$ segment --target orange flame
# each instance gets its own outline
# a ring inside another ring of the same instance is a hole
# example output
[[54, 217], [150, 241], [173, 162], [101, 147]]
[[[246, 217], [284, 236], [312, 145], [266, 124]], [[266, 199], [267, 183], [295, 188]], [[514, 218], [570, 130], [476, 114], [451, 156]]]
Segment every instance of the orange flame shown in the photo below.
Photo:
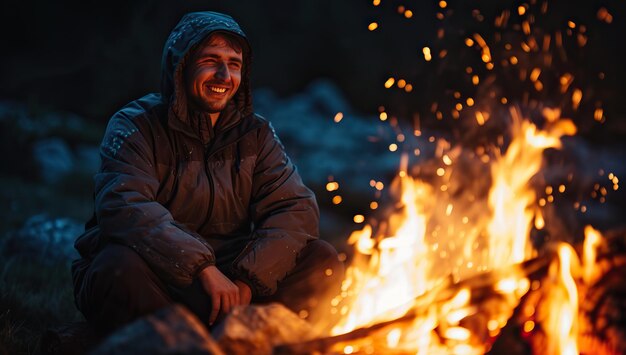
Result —
[[585, 238], [583, 246], [583, 277], [586, 284], [589, 285], [593, 284], [597, 279], [600, 271], [596, 265], [596, 259], [597, 249], [600, 244], [601, 236], [600, 232], [590, 226], [586, 226], [584, 230]]
[[[362, 230], [354, 232], [350, 237], [348, 242], [355, 245], [358, 253], [353, 266], [348, 269], [347, 277], [342, 287], [346, 297], [358, 297], [359, 301], [350, 306], [350, 313], [332, 331], [336, 334], [348, 331], [360, 326], [395, 318], [402, 316], [410, 307], [413, 299], [427, 290], [426, 274], [429, 267], [424, 237], [426, 228], [426, 217], [420, 205], [414, 202], [424, 200], [430, 193], [429, 186], [419, 182], [415, 182], [409, 177], [400, 178], [403, 192], [402, 201], [406, 207], [401, 213], [391, 217], [390, 221], [401, 223], [394, 236], [379, 240], [372, 238], [372, 226], [366, 225]], [[341, 313], [347, 313], [348, 308], [342, 308]]]
[[514, 137], [504, 157], [496, 161], [492, 166], [493, 185], [489, 197], [489, 204], [493, 213], [493, 218], [488, 227], [489, 237], [489, 256], [488, 265], [493, 268], [521, 262], [532, 255], [527, 242], [531, 226], [530, 222], [538, 209], [530, 209], [537, 199], [534, 190], [528, 188], [528, 181], [540, 170], [542, 153], [546, 148], [561, 148], [559, 136], [575, 134], [576, 128], [570, 120], [558, 120], [545, 131], [538, 131], [536, 126], [527, 121], [521, 121], [518, 112], [512, 109], [511, 113], [514, 120], [513, 133]]
[[542, 304], [542, 311], [540, 317], [547, 337], [545, 352], [551, 354], [578, 354], [577, 336], [578, 332], [578, 289], [572, 273], [577, 274], [579, 267], [579, 261], [573, 248], [569, 244], [561, 243], [558, 247], [558, 260], [551, 265], [549, 273], [549, 280], [553, 280], [545, 292], [549, 292]]
[[[521, 118], [519, 111], [511, 110], [513, 121], [512, 138], [505, 153], [489, 159], [492, 185], [484, 202], [490, 215], [471, 213], [480, 204], [476, 200], [472, 205], [454, 198], [438, 185], [411, 178], [403, 166], [391, 188], [401, 196], [396, 211], [386, 221], [378, 224], [376, 232], [370, 224], [352, 234], [348, 241], [355, 246], [355, 256], [342, 286], [342, 293], [332, 300], [333, 311], [342, 317], [331, 331], [334, 335], [349, 332], [357, 328], [399, 318], [418, 307], [417, 316], [410, 326], [403, 324], [387, 330], [384, 342], [387, 347], [421, 353], [454, 353], [465, 354], [484, 353], [486, 341], [473, 332], [478, 330], [462, 326], [462, 320], [476, 313], [476, 307], [471, 305], [471, 289], [463, 288], [447, 300], [425, 305], [415, 300], [427, 296], [433, 298], [444, 288], [439, 286], [460, 281], [478, 273], [491, 270], [502, 276], [493, 286], [495, 293], [500, 294], [505, 305], [490, 314], [485, 326], [492, 337], [506, 324], [520, 298], [530, 289], [530, 281], [518, 271], [515, 265], [533, 256], [534, 251], [528, 242], [530, 230], [536, 218], [541, 218], [535, 191], [529, 186], [529, 181], [540, 169], [544, 149], [561, 147], [560, 136], [575, 134], [576, 128], [571, 121], [548, 116], [543, 130]], [[444, 181], [444, 186], [458, 186], [464, 182], [461, 174], [456, 173], [456, 163], [462, 151], [461, 147], [452, 148], [444, 142], [437, 153], [444, 165], [437, 170], [437, 178]], [[571, 290], [572, 283], [562, 271], [561, 277], [567, 287], [569, 300], [575, 300]], [[572, 256], [564, 251], [560, 253], [564, 264]], [[432, 227], [444, 220], [448, 227]], [[549, 110], [550, 116], [558, 111]], [[566, 265], [560, 270], [570, 270]], [[509, 270], [505, 274], [497, 270]]]

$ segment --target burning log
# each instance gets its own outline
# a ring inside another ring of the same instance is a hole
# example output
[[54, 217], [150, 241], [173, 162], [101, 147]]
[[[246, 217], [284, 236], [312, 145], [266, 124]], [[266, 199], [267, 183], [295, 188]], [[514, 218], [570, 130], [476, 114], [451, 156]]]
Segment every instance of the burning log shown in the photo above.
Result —
[[314, 339], [306, 342], [289, 344], [277, 346], [274, 350], [274, 354], [281, 355], [302, 354], [321, 353], [325, 353], [335, 345], [341, 343], [349, 342], [365, 338], [391, 325], [399, 325], [410, 322], [415, 318], [415, 314], [409, 314], [397, 319], [384, 322], [368, 327], [360, 328], [348, 333], [336, 336], [326, 337]]
[[[578, 294], [580, 299], [578, 307], [578, 349], [581, 354], [619, 354], [626, 353], [626, 322], [623, 315], [626, 314], [626, 286], [623, 279], [626, 274], [626, 230], [608, 232], [598, 247], [598, 256], [590, 261], [598, 274], [591, 282], [578, 282]], [[523, 343], [531, 347], [533, 353], [541, 353], [546, 351], [545, 345], [549, 340], [544, 328], [539, 323], [537, 318], [541, 312], [541, 305], [549, 290], [545, 290], [542, 284], [542, 287], [531, 290], [516, 309], [509, 323], [493, 346], [494, 353], [511, 352], [511, 348]], [[543, 313], [556, 311], [552, 309], [544, 309]]]
[[472, 289], [472, 303], [476, 305], [489, 304], [488, 299], [499, 296], [494, 287], [499, 279], [519, 272], [534, 279], [542, 278], [545, 274], [549, 264], [556, 256], [554, 252], [548, 252], [541, 256], [511, 267], [507, 270], [500, 270], [483, 273], [455, 283], [449, 278], [425, 294], [416, 298], [413, 307], [403, 316], [399, 318], [382, 322], [369, 326], [360, 328], [344, 334], [328, 337], [318, 338], [303, 342], [281, 345], [274, 349], [274, 354], [297, 354], [326, 353], [339, 344], [353, 342], [367, 338], [392, 327], [407, 325], [420, 316], [424, 316], [433, 305], [441, 305], [449, 301], [462, 290], [468, 288]]
[[626, 275], [626, 230], [606, 232], [605, 242], [600, 245], [596, 265], [602, 276], [586, 290], [585, 297], [580, 304], [581, 314], [581, 350], [588, 353], [601, 354], [613, 354], [626, 353], [626, 283], [624, 283], [624, 275]]
[[[448, 279], [427, 293], [416, 298], [412, 309], [401, 317], [360, 328], [344, 334], [278, 346], [273, 351], [278, 354], [303, 354], [332, 352], [352, 344], [374, 343], [375, 339], [383, 337], [394, 329], [409, 326], [415, 319], [426, 315], [430, 307], [439, 307], [449, 301], [463, 289], [471, 288], [471, 307], [475, 308], [474, 313], [465, 317], [462, 325], [474, 331], [485, 327], [488, 318], [484, 314], [489, 312], [500, 296], [496, 289], [499, 280], [506, 280], [508, 274], [514, 274], [516, 268], [529, 279], [533, 286], [521, 299], [507, 323], [506, 327], [491, 334], [480, 334], [485, 342], [491, 343], [485, 348], [493, 353], [509, 352], [528, 353], [531, 349], [535, 354], [545, 351], [551, 339], [544, 318], [547, 313], [555, 312], [547, 301], [551, 292], [550, 279], [554, 277], [554, 271], [550, 271], [551, 264], [559, 260], [556, 249], [548, 249], [543, 255], [507, 269], [488, 272], [455, 283]], [[581, 353], [608, 354], [626, 353], [626, 322], [623, 316], [626, 312], [626, 285], [623, 281], [626, 273], [626, 231], [609, 233], [600, 246], [595, 265], [600, 274], [595, 282], [587, 285], [577, 276], [578, 292], [580, 298], [579, 307], [578, 349]], [[402, 353], [402, 350], [388, 348], [383, 344], [376, 343], [373, 349], [380, 351], [384, 349], [386, 353]], [[446, 329], [435, 329], [444, 339]]]

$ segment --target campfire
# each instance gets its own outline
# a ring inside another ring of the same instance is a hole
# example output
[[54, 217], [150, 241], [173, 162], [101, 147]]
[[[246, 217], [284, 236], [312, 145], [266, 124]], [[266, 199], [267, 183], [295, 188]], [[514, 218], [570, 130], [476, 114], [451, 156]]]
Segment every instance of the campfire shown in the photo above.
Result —
[[[332, 300], [331, 314], [339, 314], [339, 320], [320, 350], [348, 354], [357, 353], [481, 354], [488, 352], [501, 331], [510, 322], [515, 322], [525, 337], [540, 332], [541, 343], [534, 344], [538, 352], [572, 354], [579, 352], [578, 338], [581, 330], [578, 311], [580, 294], [599, 277], [594, 255], [602, 237], [592, 227], [588, 227], [581, 261], [573, 247], [563, 242], [547, 243], [542, 254], [533, 247], [530, 238], [531, 227], [541, 230], [544, 223], [538, 198], [529, 181], [542, 167], [542, 154], [545, 149], [561, 147], [560, 137], [574, 134], [576, 129], [572, 121], [548, 115], [543, 129], [519, 117], [519, 112], [512, 109], [511, 141], [505, 152], [480, 155], [457, 148], [441, 151], [441, 166], [433, 183], [410, 178], [406, 158], [391, 188], [399, 198], [396, 210], [387, 220], [354, 232], [348, 240], [355, 248], [355, 254], [342, 287], [342, 293]], [[491, 186], [486, 196], [450, 193], [465, 184], [463, 180], [473, 178], [456, 166], [455, 161], [464, 159], [484, 165], [490, 173]]]
[[[481, 79], [478, 69], [467, 66], [466, 71], [481, 98], [475, 99], [450, 89], [457, 103], [452, 105], [450, 118], [471, 127], [473, 136], [483, 128], [484, 138], [457, 144], [433, 137], [428, 141], [436, 145], [432, 160], [412, 165], [411, 158], [420, 154], [419, 149], [405, 149], [398, 172], [389, 189], [393, 204], [381, 218], [372, 218], [363, 228], [352, 233], [348, 241], [354, 250], [340, 294], [331, 301], [328, 312], [336, 318], [329, 335], [302, 343], [282, 346], [278, 350], [287, 353], [401, 354], [482, 354], [492, 352], [563, 354], [594, 353], [616, 353], [620, 351], [599, 329], [606, 330], [610, 321], [600, 315], [611, 311], [601, 309], [598, 282], [609, 270], [621, 267], [624, 261], [610, 253], [607, 238], [591, 225], [584, 227], [584, 242], [578, 242], [573, 235], [555, 235], [545, 230], [558, 222], [554, 214], [547, 218], [548, 207], [570, 188], [571, 176], [556, 184], [548, 183], [545, 177], [552, 167], [544, 158], [547, 151], [554, 152], [563, 149], [563, 140], [576, 134], [577, 128], [573, 120], [562, 117], [564, 112], [579, 116], [583, 92], [574, 74], [557, 69], [553, 63], [566, 57], [568, 41], [582, 49], [587, 43], [586, 27], [568, 20], [565, 31], [545, 35], [535, 25], [534, 9], [538, 15], [547, 13], [547, 2], [520, 5], [515, 11], [505, 10], [495, 18], [496, 36], [492, 46], [481, 34], [468, 35], [464, 42], [467, 47], [475, 47], [487, 74]], [[523, 92], [518, 102], [496, 91], [499, 72], [497, 66], [503, 67], [506, 74], [514, 73], [533, 92]], [[407, 90], [407, 80], [390, 78], [383, 84], [389, 89]], [[445, 115], [442, 100], [431, 105], [431, 116], [441, 121]], [[598, 100], [591, 117], [600, 125], [606, 118]], [[434, 48], [423, 47], [424, 60], [430, 62], [436, 56]], [[610, 23], [608, 10], [603, 7], [597, 13], [597, 20]], [[518, 37], [506, 36], [505, 28], [519, 16], [519, 23], [511, 25]], [[388, 148], [394, 152], [405, 140], [405, 134], [399, 134], [398, 142]], [[604, 200], [608, 190], [599, 187], [593, 192]], [[445, 17], [447, 4], [441, 0], [438, 16]], [[607, 176], [617, 191], [619, 179], [611, 173]], [[573, 208], [583, 214], [588, 208], [577, 201]], [[383, 122], [390, 116], [382, 107], [380, 118]], [[413, 136], [420, 137], [423, 131], [416, 125]], [[439, 50], [439, 58], [445, 58], [447, 50]], [[405, 6], [397, 11], [408, 18]], [[374, 22], [368, 29], [375, 31], [380, 26]], [[473, 16], [484, 18], [477, 9]], [[505, 49], [502, 53], [493, 47]]]
[[[355, 353], [481, 354], [489, 352], [505, 326], [518, 328], [520, 338], [528, 338], [528, 345], [535, 353], [576, 354], [581, 350], [598, 352], [598, 340], [583, 336], [585, 319], [578, 311], [586, 290], [602, 274], [596, 263], [597, 248], [601, 245], [602, 235], [590, 226], [585, 229], [585, 241], [580, 256], [570, 244], [555, 241], [544, 243], [540, 252], [531, 243], [531, 229], [540, 230], [545, 226], [540, 201], [530, 181], [541, 170], [543, 150], [561, 148], [561, 137], [574, 134], [576, 129], [572, 121], [554, 117], [547, 108], [545, 125], [542, 129], [520, 117], [519, 112], [511, 109], [510, 143], [505, 151], [479, 154], [456, 148], [441, 151], [441, 162], [436, 179], [429, 183], [410, 177], [406, 156], [391, 189], [399, 198], [394, 212], [385, 220], [352, 233], [348, 241], [356, 250], [342, 287], [342, 293], [332, 300], [330, 313], [339, 315], [329, 337], [286, 348], [297, 353], [315, 351], [350, 354]], [[483, 180], [491, 184], [485, 197], [476, 192], [464, 193], [468, 177], [454, 162], [469, 159], [474, 164], [482, 164], [489, 173]]]
[[[347, 333], [359, 327], [369, 326], [401, 317], [410, 311], [416, 314], [409, 324], [388, 329], [383, 346], [410, 351], [473, 354], [487, 351], [488, 337], [494, 337], [507, 322], [519, 301], [530, 289], [532, 281], [521, 263], [538, 255], [532, 248], [529, 237], [533, 221], [538, 225], [541, 217], [535, 192], [529, 186], [529, 180], [539, 171], [543, 149], [560, 147], [560, 136], [575, 133], [575, 127], [570, 120], [554, 120], [543, 131], [514, 115], [513, 138], [505, 153], [489, 158], [492, 185], [486, 198], [452, 194], [443, 186], [461, 186], [467, 177], [454, 164], [455, 159], [462, 159], [463, 152], [457, 149], [442, 155], [442, 167], [438, 168], [437, 186], [409, 177], [406, 166], [401, 169], [393, 186], [401, 197], [398, 209], [386, 222], [379, 225], [375, 234], [370, 225], [352, 234], [348, 241], [358, 249], [352, 265], [348, 270], [342, 294], [333, 300], [332, 312], [340, 312], [342, 320], [331, 330], [335, 334]], [[576, 330], [575, 322], [563, 323], [562, 317], [576, 318], [577, 297], [570, 264], [575, 263], [575, 253], [565, 245], [556, 245], [558, 251], [554, 257], [558, 274], [550, 275], [554, 289], [565, 287], [565, 292], [555, 296], [551, 294], [550, 303], [572, 305], [561, 310], [562, 318], [542, 320], [543, 329], [551, 335], [559, 335], [554, 347], [571, 347], [571, 336]], [[491, 304], [483, 309], [472, 297], [475, 287], [491, 286], [496, 299], [488, 300]], [[481, 285], [477, 276], [489, 273], [493, 285]]]

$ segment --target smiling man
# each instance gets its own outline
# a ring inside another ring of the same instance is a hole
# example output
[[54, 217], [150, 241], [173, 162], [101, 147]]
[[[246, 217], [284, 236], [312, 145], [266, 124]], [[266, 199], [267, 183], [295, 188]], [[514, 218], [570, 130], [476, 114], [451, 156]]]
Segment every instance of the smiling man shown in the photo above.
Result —
[[241, 71], [243, 63], [243, 43], [238, 43], [237, 39], [226, 33], [217, 32], [209, 36], [205, 44], [192, 55], [188, 64], [185, 69], [185, 86], [191, 105], [198, 110], [208, 112], [214, 127], [221, 111], [225, 109], [227, 104], [237, 91], [241, 81]]
[[280, 302], [304, 317], [312, 317], [317, 309], [327, 309], [321, 303], [339, 291], [343, 268], [333, 247], [318, 238], [319, 211], [313, 193], [305, 186], [268, 121], [253, 113], [250, 85], [251, 50], [244, 33], [230, 16], [213, 12], [198, 12], [185, 15], [170, 34], [163, 51], [161, 93], [147, 95], [127, 105], [111, 117], [101, 145], [102, 166], [95, 176], [95, 214], [75, 244], [82, 258], [74, 262], [72, 269], [77, 307], [100, 332], [107, 333], [136, 318], [176, 302], [184, 304], [209, 326], [238, 306], [251, 303]]

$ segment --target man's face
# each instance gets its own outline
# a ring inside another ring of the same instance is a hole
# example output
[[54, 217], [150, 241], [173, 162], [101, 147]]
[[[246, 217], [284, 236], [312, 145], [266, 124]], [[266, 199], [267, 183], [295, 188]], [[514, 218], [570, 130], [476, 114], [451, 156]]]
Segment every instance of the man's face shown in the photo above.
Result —
[[217, 113], [222, 111], [237, 91], [241, 81], [241, 74], [243, 59], [241, 50], [235, 50], [221, 34], [213, 34], [205, 41], [205, 45], [197, 50], [191, 58], [185, 69], [185, 85], [189, 99], [200, 109], [209, 113]]

